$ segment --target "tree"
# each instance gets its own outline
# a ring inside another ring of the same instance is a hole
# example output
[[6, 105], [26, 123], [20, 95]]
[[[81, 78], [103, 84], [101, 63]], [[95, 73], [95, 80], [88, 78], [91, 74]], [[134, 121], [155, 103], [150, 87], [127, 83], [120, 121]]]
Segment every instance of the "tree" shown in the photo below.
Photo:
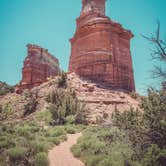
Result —
[[151, 57], [152, 55], [152, 60], [156, 60], [158, 62], [162, 62], [158, 65], [154, 65], [154, 71], [153, 69], [152, 74], [153, 78], [159, 78], [163, 80], [161, 81], [165, 81], [166, 79], [166, 39], [161, 39], [160, 30], [160, 22], [157, 22], [157, 28], [156, 32], [149, 37], [143, 35], [143, 37], [149, 41], [150, 41], [150, 43], [155, 47], [152, 50]]

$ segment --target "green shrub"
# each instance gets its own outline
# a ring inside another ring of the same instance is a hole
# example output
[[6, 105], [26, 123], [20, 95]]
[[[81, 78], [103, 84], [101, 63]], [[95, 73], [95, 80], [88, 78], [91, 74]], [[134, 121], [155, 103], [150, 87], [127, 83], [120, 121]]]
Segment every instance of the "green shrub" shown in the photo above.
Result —
[[122, 166], [120, 165], [126, 166], [132, 163], [133, 151], [129, 141], [125, 139], [124, 141], [124, 133], [122, 132], [118, 129], [114, 127], [112, 128], [113, 129], [96, 126], [97, 127], [90, 127], [84, 131], [83, 135], [80, 139], [79, 137], [77, 144], [72, 147], [71, 149], [74, 155], [75, 156], [80, 158], [84, 161], [87, 166]]
[[15, 147], [8, 149], [9, 160], [10, 159], [12, 161], [21, 160], [25, 158], [27, 151], [27, 149], [23, 147]]
[[16, 136], [16, 138], [14, 138], [14, 143], [15, 141], [16, 146], [25, 147], [29, 147], [29, 140], [26, 140], [28, 139], [22, 136], [20, 137], [21, 136]]
[[7, 163], [5, 154], [1, 153], [0, 158], [0, 166], [7, 166]]
[[0, 139], [0, 149], [7, 149], [14, 146], [15, 145], [14, 141], [10, 138], [7, 138], [7, 136], [1, 136]]
[[36, 114], [37, 121], [44, 121], [47, 125], [50, 124], [51, 120], [52, 122], [52, 116], [49, 110], [44, 110], [42, 111], [37, 111]]
[[30, 126], [27, 124], [24, 125], [23, 123], [22, 126], [16, 129], [16, 131], [18, 135], [28, 137], [28, 138], [32, 136], [31, 135], [39, 130], [39, 128], [31, 126]]
[[67, 140], [67, 136], [66, 135], [62, 135], [58, 137], [61, 141], [66, 141]]
[[166, 149], [161, 149], [157, 146], [159, 145], [153, 144], [147, 149], [147, 152], [146, 152], [142, 161], [142, 164], [145, 166], [164, 166], [164, 165], [166, 162]]
[[3, 95], [7, 94], [8, 93], [13, 93], [14, 91], [14, 86], [11, 86], [5, 83], [6, 82], [1, 82], [0, 80], [0, 96]]
[[25, 116], [29, 115], [34, 112], [35, 112], [37, 107], [38, 103], [37, 99], [32, 97], [32, 98], [29, 99], [28, 103], [24, 105], [24, 110], [25, 110], [23, 114], [23, 116]]
[[131, 161], [133, 153], [134, 153], [130, 146], [127, 144], [123, 144], [118, 142], [116, 143], [110, 144], [112, 145], [111, 148], [110, 156], [108, 157], [107, 155], [106, 159], [105, 159], [99, 164], [103, 165], [102, 164], [104, 165], [119, 166], [131, 165], [132, 161]]
[[47, 159], [47, 154], [43, 152], [39, 152], [41, 153], [37, 153], [35, 157], [35, 161], [34, 162], [35, 166], [48, 166], [49, 164], [48, 157]]
[[[67, 117], [72, 115], [78, 117], [76, 118], [80, 117], [81, 113], [85, 107], [83, 107], [75, 96], [75, 95], [73, 91], [69, 91], [57, 90], [58, 91], [53, 91], [49, 93], [47, 97], [47, 101], [50, 102], [50, 107], [47, 109], [51, 112], [53, 121], [52, 122], [51, 124], [54, 125], [61, 125], [67, 123]], [[72, 120], [71, 118], [70, 120]]]
[[55, 137], [49, 137], [48, 140], [56, 145], [59, 145], [61, 141], [61, 140], [58, 136], [57, 138]]
[[87, 118], [88, 116], [88, 112], [84, 104], [82, 106], [81, 104], [78, 110], [75, 118], [76, 120], [75, 119], [76, 124], [80, 124], [87, 125], [88, 123], [88, 119]]
[[68, 88], [67, 87], [67, 74], [65, 72], [61, 72], [59, 77], [58, 78], [58, 87]]
[[77, 145], [73, 145], [71, 149], [72, 152], [74, 156], [78, 158], [82, 156], [81, 155], [82, 150], [80, 146], [76, 144]]
[[149, 89], [148, 92], [148, 97], [143, 99], [141, 107], [144, 109], [143, 120], [147, 130], [146, 131], [146, 135], [148, 136], [148, 140], [150, 140], [149, 144], [157, 144], [161, 149], [164, 147], [166, 147], [166, 90], [163, 90], [157, 91], [153, 89]]
[[0, 114], [2, 114], [3, 110], [2, 105], [0, 105]]
[[5, 148], [6, 148], [10, 145], [9, 144], [8, 140], [2, 140], [4, 141], [0, 141], [0, 149]]
[[70, 115], [65, 118], [65, 122], [68, 124], [75, 124], [76, 119], [76, 115]]
[[135, 92], [131, 92], [130, 95], [133, 99], [138, 99], [139, 98], [139, 94]]
[[62, 135], [65, 135], [66, 133], [63, 127], [55, 127], [51, 129], [46, 132], [46, 136], [54, 137], [58, 137]]
[[67, 126], [65, 129], [67, 133], [72, 134], [76, 133], [76, 129], [75, 128], [71, 126]]
[[48, 153], [48, 150], [52, 148], [53, 146], [58, 145], [61, 141], [65, 141], [67, 139], [66, 134], [65, 127], [63, 126], [58, 126], [54, 127], [48, 126], [47, 129], [41, 128], [40, 128], [36, 122], [37, 121], [33, 122], [29, 120], [25, 120], [24, 122], [10, 123], [0, 123], [0, 152], [1, 156], [4, 156], [4, 161], [0, 161], [1, 166], [7, 162], [6, 166], [7, 165], [37, 165], [46, 165], [47, 158], [40, 158], [37, 154], [44, 152], [44, 153]]
[[35, 153], [42, 152], [47, 152], [48, 148], [46, 143], [44, 141], [40, 141], [36, 140], [34, 141], [32, 141], [31, 144], [32, 148]]
[[[94, 157], [92, 154], [92, 156], [88, 158], [88, 156], [85, 162], [86, 165], [89, 166], [98, 166], [98, 163], [103, 160], [104, 155], [103, 157], [103, 155], [99, 156], [94, 155]], [[102, 165], [100, 166], [104, 166], [106, 165]]]
[[2, 107], [0, 104], [0, 120], [5, 120], [6, 119], [11, 115], [12, 115], [13, 112], [12, 107], [10, 102], [4, 105], [6, 106]]
[[[113, 114], [113, 118], [112, 120], [114, 125], [118, 127], [120, 130], [125, 132], [124, 140], [125, 140], [129, 139], [133, 149], [135, 153], [134, 154], [135, 162], [137, 159], [137, 163], [140, 163], [140, 159], [144, 160], [143, 161], [143, 165], [149, 166], [154, 165], [159, 166], [157, 165], [163, 166], [166, 161], [166, 157], [163, 156], [164, 151], [165, 153], [166, 145], [166, 91], [164, 90], [160, 90], [158, 91], [153, 89], [149, 89], [148, 92], [148, 96], [143, 98], [142, 97], [141, 108], [145, 111], [143, 112], [135, 111], [131, 109], [122, 113], [121, 113], [117, 111]], [[161, 153], [163, 157], [159, 157]]]

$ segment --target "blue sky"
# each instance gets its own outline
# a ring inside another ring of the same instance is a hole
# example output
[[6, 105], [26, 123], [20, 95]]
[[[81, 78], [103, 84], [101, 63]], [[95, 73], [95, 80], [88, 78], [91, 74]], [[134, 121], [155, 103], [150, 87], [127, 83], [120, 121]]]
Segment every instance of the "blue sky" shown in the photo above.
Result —
[[[81, 0], [0, 0], [0, 80], [13, 85], [17, 83], [21, 80], [21, 70], [23, 66], [23, 61], [26, 55], [26, 44], [31, 43], [38, 44], [47, 49], [59, 59], [61, 66], [64, 70], [67, 70], [70, 53], [70, 45], [69, 40], [73, 35], [75, 31], [75, 19], [79, 16], [81, 8]], [[150, 43], [140, 36], [143, 34], [148, 35], [155, 31], [156, 27], [156, 20], [159, 19], [161, 23], [162, 36], [166, 37], [166, 0], [107, 0], [106, 12], [112, 19], [121, 23], [126, 28], [131, 30], [135, 36], [131, 42], [131, 47], [133, 62], [136, 86], [137, 92], [144, 93], [148, 85], [158, 85], [158, 81], [150, 79], [150, 70], [152, 70], [153, 64], [150, 57]]]

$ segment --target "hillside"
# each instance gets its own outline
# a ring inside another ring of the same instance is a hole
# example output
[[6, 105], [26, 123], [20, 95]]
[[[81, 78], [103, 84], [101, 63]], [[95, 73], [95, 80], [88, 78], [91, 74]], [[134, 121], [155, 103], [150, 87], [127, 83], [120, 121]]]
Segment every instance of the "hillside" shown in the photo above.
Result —
[[[59, 87], [58, 86], [58, 81], [59, 77], [58, 76], [47, 81], [39, 86], [34, 88], [30, 91], [29, 90], [25, 90], [22, 94], [10, 93], [0, 98], [0, 104], [3, 108], [7, 107], [9, 111], [8, 112], [7, 119], [10, 120], [18, 120], [22, 118], [25, 111], [25, 105], [33, 98], [35, 98], [37, 105], [35, 110], [38, 111], [42, 111], [47, 109], [49, 105], [49, 104], [46, 100], [47, 96], [52, 92], [54, 91], [55, 92], [60, 90], [67, 91], [73, 91], [80, 102], [85, 105], [86, 109], [87, 121], [90, 123], [97, 123], [97, 120], [102, 120], [104, 116], [107, 120], [111, 115], [114, 110], [121, 110], [119, 111], [129, 110], [131, 107], [135, 109], [139, 108], [139, 101], [133, 98], [128, 94], [123, 92], [111, 90], [112, 89], [107, 89], [98, 84], [92, 83], [87, 80], [84, 80], [79, 77], [75, 74], [73, 73], [69, 73], [71, 74], [67, 74], [67, 88]], [[31, 113], [29, 118], [33, 117]]]
[[[21, 94], [13, 93], [9, 93], [0, 97], [0, 161], [0, 165], [17, 166], [48, 166], [49, 162], [55, 164], [56, 162], [65, 163], [70, 160], [79, 162], [78, 158], [87, 166], [143, 166], [148, 166], [153, 162], [155, 166], [165, 166], [165, 140], [166, 132], [165, 113], [166, 107], [165, 98], [166, 94], [165, 90], [157, 91], [149, 88], [148, 96], [141, 99], [137, 94], [129, 94], [119, 91], [115, 91], [102, 86], [101, 84], [97, 84], [82, 79], [73, 73], [66, 74], [62, 73], [61, 75], [50, 79], [41, 85], [30, 90], [26, 90]], [[72, 134], [76, 133], [73, 138], [82, 131], [81, 137], [78, 140], [77, 144], [71, 143], [68, 133]], [[58, 157], [54, 156], [59, 150], [63, 154], [67, 154], [66, 157]], [[72, 152], [76, 158], [67, 156], [72, 156], [70, 150], [72, 145]]]

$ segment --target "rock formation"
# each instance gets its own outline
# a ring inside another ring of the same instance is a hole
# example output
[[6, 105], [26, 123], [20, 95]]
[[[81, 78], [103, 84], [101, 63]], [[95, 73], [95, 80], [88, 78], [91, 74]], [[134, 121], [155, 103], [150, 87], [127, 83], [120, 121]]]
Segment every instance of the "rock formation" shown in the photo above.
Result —
[[69, 67], [69, 72], [74, 72], [80, 76], [88, 79], [103, 83], [108, 86], [114, 89], [119, 89], [127, 91], [135, 91], [135, 87], [134, 80], [132, 62], [130, 48], [130, 39], [134, 36], [130, 31], [126, 30], [118, 23], [112, 21], [109, 17], [105, 16], [105, 0], [82, 0], [82, 9], [80, 17], [77, 20], [77, 28], [74, 37], [70, 40], [71, 44], [71, 53]]
[[100, 83], [98, 84], [90, 82], [87, 80], [82, 79], [79, 77], [74, 73], [70, 73], [69, 75], [68, 73], [68, 86], [76, 92], [76, 95], [79, 101], [85, 104], [89, 123], [97, 123], [97, 118], [102, 119], [106, 114], [108, 117], [108, 119], [111, 119], [112, 114], [115, 110], [119, 110], [121, 112], [132, 109], [142, 111], [139, 106], [140, 100], [140, 98], [136, 99], [132, 98], [130, 94], [120, 91], [103, 88]]
[[48, 52], [48, 50], [36, 45], [28, 44], [27, 46], [28, 50], [28, 54], [24, 61], [24, 65], [22, 71], [22, 79], [18, 87], [18, 91], [22, 91], [24, 89], [29, 89], [39, 85], [47, 80], [48, 77], [55, 76], [60, 72], [59, 63], [57, 58], [56, 58]]

